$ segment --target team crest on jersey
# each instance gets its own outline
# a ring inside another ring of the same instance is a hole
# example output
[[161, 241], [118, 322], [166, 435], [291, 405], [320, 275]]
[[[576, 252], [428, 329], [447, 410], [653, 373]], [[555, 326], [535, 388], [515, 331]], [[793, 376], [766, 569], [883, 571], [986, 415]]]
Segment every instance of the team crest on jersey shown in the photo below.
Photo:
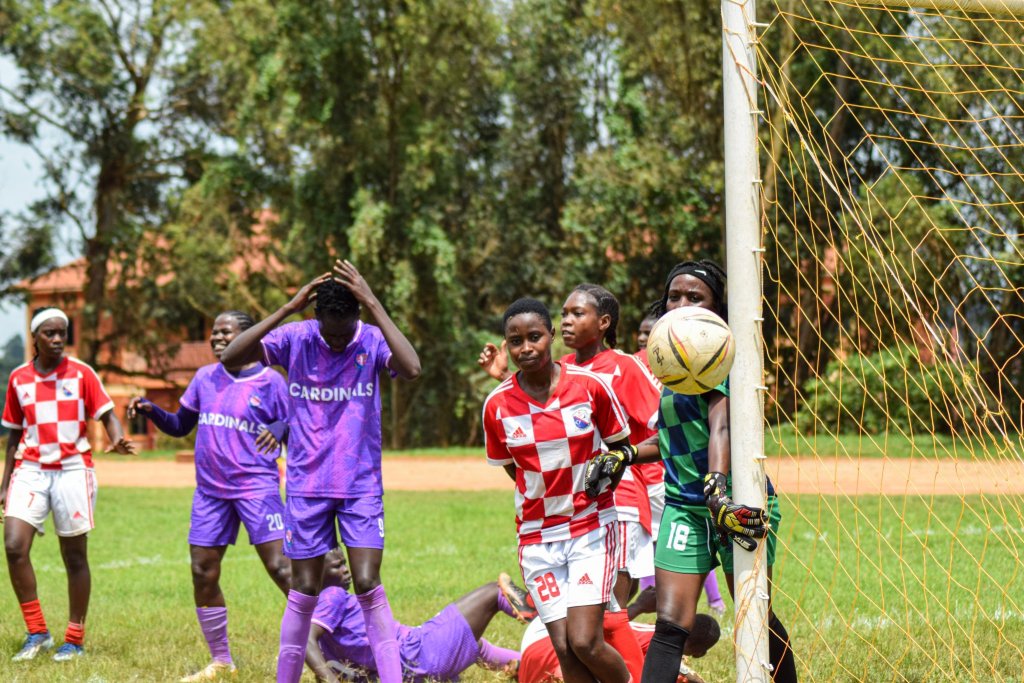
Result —
[[248, 401], [249, 405], [255, 408], [259, 407], [261, 404], [259, 397], [254, 395], [250, 397]]
[[364, 349], [359, 349], [359, 350], [355, 357], [355, 363], [358, 368], [362, 369], [366, 364], [368, 359], [368, 355]]
[[573, 421], [576, 427], [581, 430], [588, 429], [591, 425], [589, 411], [585, 408], [580, 408], [572, 413]]
[[68, 398], [74, 398], [74, 393], [66, 386], [62, 386], [62, 391], [65, 397]]

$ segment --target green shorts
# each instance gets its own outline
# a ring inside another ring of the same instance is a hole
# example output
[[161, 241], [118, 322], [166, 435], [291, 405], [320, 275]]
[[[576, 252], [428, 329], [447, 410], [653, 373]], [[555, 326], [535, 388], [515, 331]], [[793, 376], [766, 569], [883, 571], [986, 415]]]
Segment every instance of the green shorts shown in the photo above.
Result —
[[[666, 504], [662, 519], [655, 554], [655, 567], [683, 574], [706, 574], [720, 564], [728, 575], [733, 573], [733, 543], [723, 544], [714, 529], [707, 508], [702, 506], [677, 506]], [[768, 536], [758, 543], [767, 543], [767, 567], [774, 565], [778, 532], [781, 514], [776, 496], [770, 496], [767, 501], [770, 530]]]

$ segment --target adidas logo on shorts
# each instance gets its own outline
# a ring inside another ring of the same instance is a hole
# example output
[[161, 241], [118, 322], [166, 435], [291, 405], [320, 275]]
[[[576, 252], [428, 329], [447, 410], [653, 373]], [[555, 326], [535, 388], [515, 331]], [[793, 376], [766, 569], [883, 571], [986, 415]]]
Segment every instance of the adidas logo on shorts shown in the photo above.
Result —
[[594, 585], [588, 574], [585, 573], [579, 580], [577, 585]]

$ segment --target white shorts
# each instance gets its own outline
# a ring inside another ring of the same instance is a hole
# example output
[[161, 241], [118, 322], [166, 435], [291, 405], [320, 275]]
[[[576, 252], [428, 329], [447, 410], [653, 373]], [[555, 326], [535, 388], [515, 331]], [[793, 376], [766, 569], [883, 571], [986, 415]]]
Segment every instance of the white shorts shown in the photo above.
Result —
[[58, 470], [42, 470], [23, 466], [14, 469], [9, 486], [4, 515], [22, 520], [33, 526], [41, 536], [44, 532], [44, 522], [52, 509], [55, 529], [58, 536], [71, 537], [85, 534], [94, 528], [94, 510], [96, 498], [96, 479], [94, 469]]
[[519, 558], [524, 580], [529, 590], [542, 622], [546, 624], [565, 618], [569, 607], [601, 605], [609, 602], [617, 571], [618, 543], [618, 522], [613, 522], [589, 533], [569, 540], [532, 544], [519, 547]]
[[652, 520], [651, 519], [652, 531], [652, 538], [658, 539], [659, 528], [665, 505], [665, 485], [663, 481], [658, 483], [647, 486], [648, 495], [650, 503]]
[[617, 522], [620, 526], [620, 560], [618, 566], [621, 571], [627, 571], [630, 577], [636, 579], [654, 575], [654, 543], [652, 537], [639, 522], [628, 521], [626, 522]]

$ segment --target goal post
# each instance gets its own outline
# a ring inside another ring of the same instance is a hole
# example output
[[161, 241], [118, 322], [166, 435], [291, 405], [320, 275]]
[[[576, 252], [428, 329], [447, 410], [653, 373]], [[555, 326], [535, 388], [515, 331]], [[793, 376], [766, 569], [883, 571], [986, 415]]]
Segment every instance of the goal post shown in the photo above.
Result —
[[[735, 501], [765, 510], [766, 506], [765, 474], [762, 464], [764, 449], [763, 361], [761, 268], [764, 250], [761, 239], [760, 182], [757, 131], [759, 113], [754, 30], [755, 0], [723, 0], [723, 74], [726, 249], [726, 262], [729, 281], [729, 322], [737, 346], [730, 376], [730, 433], [732, 490]], [[734, 544], [734, 564], [735, 644], [737, 681], [771, 682], [767, 632], [768, 593], [764, 542], [752, 553]]]
[[[1024, 654], [1024, 522], [1024, 129], [1024, 0], [759, 0], [723, 0], [724, 199], [730, 324], [737, 346], [730, 378], [730, 433], [734, 500], [745, 505], [765, 507], [767, 470], [784, 505], [772, 599], [788, 630], [802, 680], [1002, 680], [1017, 677]], [[766, 542], [751, 554], [734, 546], [736, 680], [770, 683]], [[796, 475], [781, 483], [784, 466], [796, 467]]]

